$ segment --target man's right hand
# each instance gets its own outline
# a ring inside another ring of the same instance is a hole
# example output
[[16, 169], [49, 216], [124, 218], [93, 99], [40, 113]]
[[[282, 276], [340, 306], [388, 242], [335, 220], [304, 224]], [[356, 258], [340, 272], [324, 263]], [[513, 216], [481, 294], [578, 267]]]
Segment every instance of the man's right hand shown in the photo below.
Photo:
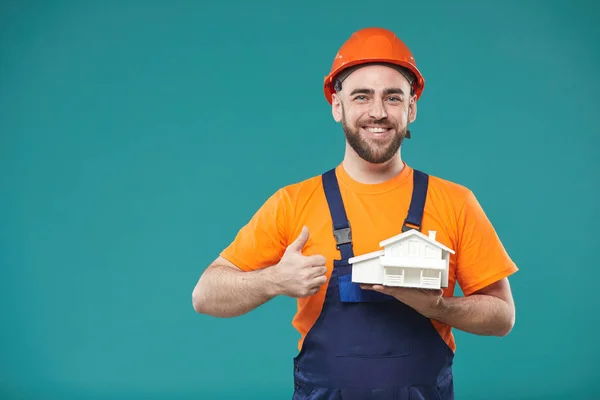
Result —
[[273, 278], [280, 294], [296, 298], [314, 295], [319, 290], [320, 286], [327, 282], [326, 271], [326, 258], [321, 255], [316, 255], [306, 256], [301, 253], [309, 237], [309, 229], [304, 225], [300, 234], [294, 242], [289, 245], [279, 263], [273, 267]]

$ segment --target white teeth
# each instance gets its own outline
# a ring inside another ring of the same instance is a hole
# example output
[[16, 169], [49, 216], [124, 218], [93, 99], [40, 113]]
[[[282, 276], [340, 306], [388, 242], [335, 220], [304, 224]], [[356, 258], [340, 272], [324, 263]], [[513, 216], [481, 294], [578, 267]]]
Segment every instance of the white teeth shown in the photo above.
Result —
[[367, 130], [374, 133], [382, 133], [388, 130], [385, 128], [368, 127]]

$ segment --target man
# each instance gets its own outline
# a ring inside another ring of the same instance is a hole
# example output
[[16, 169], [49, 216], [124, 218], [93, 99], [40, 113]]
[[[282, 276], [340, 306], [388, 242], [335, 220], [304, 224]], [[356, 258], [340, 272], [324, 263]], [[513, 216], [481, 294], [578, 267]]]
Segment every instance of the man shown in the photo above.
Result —
[[[511, 331], [515, 318], [515, 309], [507, 277], [517, 270], [472, 192], [465, 187], [411, 168], [402, 160], [399, 149], [404, 139], [410, 136], [408, 127], [416, 118], [417, 102], [424, 88], [424, 81], [408, 48], [389, 30], [369, 27], [354, 33], [342, 46], [324, 83], [325, 96], [331, 105], [333, 118], [341, 124], [347, 140], [345, 155], [341, 164], [321, 175], [281, 188], [269, 198], [230, 244], [201, 276], [193, 292], [193, 307], [198, 312], [220, 317], [234, 317], [248, 312], [280, 294], [298, 299], [298, 310], [292, 323], [302, 336], [298, 343], [299, 354], [294, 360], [295, 399], [454, 399], [452, 367], [455, 345], [451, 327], [475, 334], [505, 336]], [[435, 240], [455, 251], [450, 258], [447, 286], [440, 290], [356, 284], [351, 281], [349, 258], [381, 249], [379, 242], [411, 229], [436, 232]], [[453, 297], [456, 284], [460, 285], [465, 297]]]

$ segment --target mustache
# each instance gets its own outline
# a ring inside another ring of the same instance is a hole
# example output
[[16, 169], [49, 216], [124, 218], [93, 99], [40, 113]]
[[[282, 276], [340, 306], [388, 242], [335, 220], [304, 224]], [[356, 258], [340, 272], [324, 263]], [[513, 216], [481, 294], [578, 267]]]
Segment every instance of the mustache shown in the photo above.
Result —
[[391, 121], [386, 117], [385, 118], [379, 119], [371, 119], [359, 121], [357, 125], [362, 126], [367, 125], [378, 126], [376, 125], [385, 126], [389, 126], [396, 127], [397, 125]]

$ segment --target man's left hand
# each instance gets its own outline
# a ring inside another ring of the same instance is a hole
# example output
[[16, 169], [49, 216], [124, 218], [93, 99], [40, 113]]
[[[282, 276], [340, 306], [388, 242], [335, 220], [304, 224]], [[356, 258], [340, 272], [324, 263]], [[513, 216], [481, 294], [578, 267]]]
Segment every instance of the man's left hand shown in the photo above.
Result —
[[426, 317], [433, 318], [438, 314], [443, 305], [443, 290], [439, 289], [430, 289], [412, 288], [378, 285], [362, 284], [359, 286], [363, 289], [377, 291], [394, 297], [403, 303], [407, 305]]

